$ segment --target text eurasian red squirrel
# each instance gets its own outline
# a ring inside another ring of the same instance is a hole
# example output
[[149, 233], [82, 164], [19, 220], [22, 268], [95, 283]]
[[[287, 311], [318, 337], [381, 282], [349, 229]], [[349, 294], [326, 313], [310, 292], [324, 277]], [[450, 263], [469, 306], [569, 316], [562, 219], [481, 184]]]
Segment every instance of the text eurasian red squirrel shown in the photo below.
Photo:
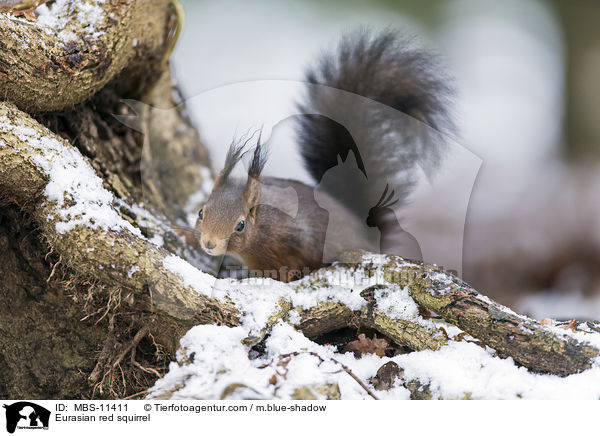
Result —
[[[246, 143], [241, 141], [230, 146], [223, 168], [208, 199], [200, 211], [196, 227], [201, 246], [210, 255], [230, 254], [244, 262], [249, 268], [281, 280], [288, 281], [329, 263], [343, 250], [357, 248], [415, 259], [422, 256], [417, 241], [400, 227], [392, 206], [402, 205], [414, 184], [416, 167], [420, 166], [425, 172], [434, 170], [443, 152], [445, 134], [452, 132], [453, 124], [448, 112], [448, 103], [451, 92], [434, 57], [426, 51], [413, 48], [411, 42], [393, 31], [376, 32], [364, 30], [343, 36], [336, 51], [322, 56], [317, 66], [306, 72], [307, 89], [305, 101], [298, 105], [301, 114], [295, 120], [299, 147], [307, 169], [317, 184], [316, 188], [297, 181], [260, 176], [267, 160], [267, 152], [258, 139], [245, 178], [239, 179], [232, 175], [233, 168], [244, 156]], [[341, 171], [340, 162], [351, 163], [353, 168]]]

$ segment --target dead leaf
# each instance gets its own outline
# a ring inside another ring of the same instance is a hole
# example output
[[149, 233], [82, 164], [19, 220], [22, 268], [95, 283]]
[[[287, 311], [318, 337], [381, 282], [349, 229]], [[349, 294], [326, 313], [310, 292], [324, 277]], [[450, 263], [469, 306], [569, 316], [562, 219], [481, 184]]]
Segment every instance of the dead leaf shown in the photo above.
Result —
[[549, 326], [553, 325], [553, 320], [548, 318], [545, 318], [540, 321], [540, 324]]
[[273, 375], [269, 380], [269, 384], [272, 385], [276, 385], [277, 383], [277, 374], [278, 373], [274, 374]]
[[16, 17], [22, 16], [29, 21], [37, 21], [34, 11], [42, 4], [50, 2], [54, 0], [0, 0], [0, 11], [10, 13]]
[[350, 342], [345, 346], [344, 351], [351, 351], [358, 355], [367, 354], [373, 354], [377, 355], [381, 357], [385, 357], [386, 348], [390, 345], [387, 340], [382, 338], [377, 338], [375, 334], [373, 339], [368, 338], [363, 334], [359, 334], [358, 339]]
[[463, 332], [458, 334], [453, 338], [453, 340], [458, 341], [463, 341], [466, 337], [468, 334], [467, 332]]
[[402, 377], [403, 371], [395, 362], [391, 361], [379, 368], [377, 372], [375, 377], [370, 380], [376, 390], [388, 390], [392, 388], [396, 379]]
[[572, 330], [573, 332], [577, 332], [577, 329], [578, 323], [575, 319], [571, 319], [568, 324], [561, 326], [562, 329], [567, 330]]

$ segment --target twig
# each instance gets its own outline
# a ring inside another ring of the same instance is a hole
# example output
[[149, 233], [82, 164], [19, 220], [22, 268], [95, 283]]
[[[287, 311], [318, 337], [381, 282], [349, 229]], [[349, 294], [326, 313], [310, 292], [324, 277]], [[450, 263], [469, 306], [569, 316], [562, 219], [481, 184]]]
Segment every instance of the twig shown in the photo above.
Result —
[[[367, 393], [369, 395], [376, 400], [380, 400], [353, 372], [346, 366], [344, 364], [333, 358], [330, 358], [329, 360], [341, 366], [343, 370], [355, 380]], [[295, 352], [283, 354], [278, 357], [281, 358], [301, 355], [302, 354], [307, 354], [312, 355], [318, 358], [322, 362], [327, 361], [316, 352], [299, 352]]]
[[49, 283], [49, 282], [54, 275], [57, 267], [62, 261], [62, 254], [59, 259], [54, 265], [51, 271], [51, 273], [47, 279], [46, 282]]
[[141, 391], [126, 397], [120, 399], [125, 400], [129, 400], [139, 396], [144, 395], [148, 393], [148, 389]]
[[159, 378], [163, 376], [155, 369], [153, 368], [147, 368], [141, 365], [139, 362], [135, 361], [134, 360], [134, 365], [143, 371], [149, 373], [156, 375]]
[[340, 362], [333, 358], [330, 360], [340, 365], [344, 371], [354, 379], [370, 396], [376, 400], [380, 400], [379, 399], [355, 374], [346, 366]]

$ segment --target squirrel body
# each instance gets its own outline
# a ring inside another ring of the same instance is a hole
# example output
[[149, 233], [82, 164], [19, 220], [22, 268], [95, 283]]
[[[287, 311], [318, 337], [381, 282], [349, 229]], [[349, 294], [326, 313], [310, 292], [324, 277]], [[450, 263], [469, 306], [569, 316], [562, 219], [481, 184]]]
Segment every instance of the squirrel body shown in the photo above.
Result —
[[437, 63], [428, 53], [408, 47], [410, 43], [392, 30], [376, 34], [364, 30], [342, 38], [336, 53], [323, 56], [317, 67], [307, 71], [307, 96], [299, 108], [302, 114], [297, 123], [298, 144], [307, 169], [315, 180], [316, 187], [296, 181], [260, 176], [268, 157], [259, 137], [245, 179], [234, 178], [231, 173], [245, 154], [248, 140], [231, 144], [222, 170], [207, 201], [199, 213], [196, 229], [202, 248], [210, 255], [232, 255], [260, 274], [286, 281], [301, 277], [310, 271], [331, 263], [342, 250], [360, 249], [421, 259], [421, 251], [416, 239], [402, 229], [391, 206], [404, 202], [414, 184], [415, 169], [418, 165], [427, 172], [434, 170], [443, 152], [443, 135], [453, 129], [446, 107], [449, 89], [438, 73]]
[[[328, 209], [320, 207], [314, 197], [314, 188], [299, 181], [269, 177], [262, 177], [260, 181], [260, 202], [252, 208], [253, 218], [245, 220], [244, 232], [234, 232], [229, 235], [224, 230], [223, 246], [206, 249], [207, 241], [210, 248], [212, 240], [201, 240], [204, 249], [211, 254], [218, 255], [229, 254], [243, 262], [250, 270], [259, 271], [263, 275], [286, 281], [303, 276], [308, 272], [324, 265], [324, 254], [328, 232], [329, 217], [334, 214], [344, 219], [343, 238], [330, 235], [329, 240], [331, 244], [328, 249], [332, 253], [338, 253], [348, 249], [357, 248], [379, 250], [378, 246], [366, 238], [362, 229], [365, 225], [353, 214], [349, 213], [344, 205], [326, 193]], [[237, 185], [241, 191], [244, 183], [243, 179], [228, 183]], [[204, 219], [198, 221], [197, 230], [202, 234]], [[210, 213], [210, 206], [208, 201], [204, 208], [204, 217]], [[229, 229], [234, 222], [230, 222], [224, 229]], [[220, 198], [225, 198], [221, 193]]]

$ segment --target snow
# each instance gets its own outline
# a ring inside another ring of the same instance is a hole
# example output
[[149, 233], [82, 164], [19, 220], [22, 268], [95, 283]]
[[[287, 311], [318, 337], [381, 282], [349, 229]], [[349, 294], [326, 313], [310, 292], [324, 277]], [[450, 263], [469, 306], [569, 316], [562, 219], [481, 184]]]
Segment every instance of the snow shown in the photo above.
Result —
[[140, 271], [140, 270], [139, 266], [133, 266], [128, 272], [128, 277], [131, 278], [136, 272]]
[[[39, 19], [33, 24], [39, 27], [46, 33], [57, 37], [61, 45], [76, 40], [77, 36], [72, 29], [76, 29], [86, 37], [94, 40], [106, 32], [97, 29], [97, 26], [101, 25], [104, 19], [104, 13], [101, 5], [105, 3], [105, 0], [91, 0], [74, 2], [70, 0], [56, 0], [55, 2], [39, 6], [36, 10]], [[71, 17], [75, 17], [74, 23]]]
[[494, 399], [598, 399], [600, 395], [600, 367], [597, 362], [593, 368], [582, 373], [562, 378], [557, 376], [534, 374], [521, 367], [516, 366], [511, 358], [501, 359], [474, 344], [465, 342], [453, 342], [435, 352], [429, 350], [404, 355], [393, 358], [405, 371], [405, 377], [418, 380], [422, 383], [428, 384], [435, 394], [447, 399], [459, 399], [471, 392], [471, 398]]
[[161, 235], [155, 234], [150, 240], [150, 242], [158, 247], [162, 247], [164, 244], [164, 239]]
[[168, 221], [163, 217], [154, 214], [144, 207], [143, 203], [141, 204], [134, 203], [130, 204], [120, 199], [116, 199], [116, 203], [120, 211], [124, 209], [131, 212], [135, 217], [136, 223], [146, 229], [148, 233], [153, 234], [149, 241], [156, 246], [161, 247], [164, 245], [164, 239], [162, 234], [172, 230]]
[[[468, 342], [453, 342], [437, 351], [423, 351], [383, 358], [372, 354], [357, 358], [351, 353], [338, 354], [333, 346], [322, 346], [312, 342], [290, 325], [280, 321], [275, 325], [266, 341], [266, 353], [253, 361], [249, 356], [250, 349], [240, 342], [247, 336], [244, 327], [230, 327], [206, 325], [193, 327], [182, 339], [177, 363], [171, 363], [167, 374], [150, 389], [149, 398], [155, 398], [172, 391], [172, 399], [216, 399], [221, 397], [225, 388], [234, 384], [243, 384], [246, 388], [236, 392], [227, 399], [262, 398], [290, 399], [296, 389], [309, 386], [317, 398], [324, 399], [314, 388], [327, 383], [338, 385], [342, 399], [371, 399], [369, 395], [336, 361], [347, 366], [358, 377], [381, 399], [409, 399], [409, 391], [398, 383], [388, 391], [375, 391], [369, 381], [381, 366], [392, 360], [403, 369], [405, 380], [416, 380], [430, 388], [434, 398], [459, 399], [466, 397], [484, 399], [598, 399], [600, 395], [600, 365], [597, 361], [590, 370], [562, 378], [557, 376], [534, 374], [516, 365], [511, 358], [503, 359], [494, 356], [494, 351]], [[289, 352], [297, 354], [289, 357], [289, 362], [283, 366], [288, 357]], [[278, 382], [274, 385], [269, 382], [274, 376]]]
[[[189, 263], [176, 255], [170, 255], [163, 259], [163, 267], [181, 278], [184, 284], [199, 294], [216, 299], [222, 302], [231, 302], [242, 310], [242, 323], [250, 334], [257, 334], [265, 327], [269, 319], [280, 311], [282, 301], [290, 302], [293, 307], [308, 309], [315, 307], [321, 302], [341, 303], [353, 310], [361, 310], [368, 302], [360, 295], [363, 290], [375, 285], [385, 283], [388, 290], [376, 290], [375, 296], [377, 302], [390, 317], [395, 318], [411, 319], [428, 328], [437, 328], [432, 322], [419, 317], [417, 306], [410, 297], [407, 290], [386, 282], [383, 277], [383, 269], [380, 267], [373, 270], [371, 275], [366, 274], [362, 269], [350, 270], [336, 265], [317, 272], [300, 280], [287, 284], [268, 278], [250, 278], [242, 280], [218, 279], [197, 269]], [[384, 256], [381, 260], [383, 264], [389, 263], [389, 258]], [[291, 318], [297, 323], [299, 319], [297, 314]], [[457, 328], [455, 334], [462, 332]]]
[[392, 286], [391, 288], [381, 289], [377, 289], [375, 292], [375, 297], [378, 309], [383, 313], [392, 318], [397, 319], [407, 319], [416, 318], [418, 315], [418, 306], [410, 296], [407, 287], [401, 288], [398, 286]]
[[[307, 309], [315, 306], [321, 301], [341, 302], [354, 310], [360, 310], [367, 302], [359, 295], [362, 290], [376, 283], [377, 277], [368, 278], [363, 272], [352, 274], [342, 268], [337, 268], [321, 271], [316, 277], [307, 277], [290, 285], [268, 278], [250, 278], [238, 281], [230, 279], [216, 279], [211, 275], [201, 272], [186, 261], [175, 255], [170, 255], [163, 260], [163, 266], [168, 270], [180, 276], [184, 284], [200, 294], [217, 299], [224, 302], [231, 301], [244, 311], [242, 322], [248, 330], [253, 332], [260, 331], [265, 325], [270, 317], [277, 313], [280, 309], [281, 300], [291, 301], [294, 306]], [[301, 293], [295, 290], [302, 289]]]
[[[243, 280], [217, 279], [198, 270], [178, 256], [170, 255], [162, 261], [166, 269], [180, 276], [185, 285], [199, 293], [224, 301], [232, 301], [242, 312], [242, 325], [234, 328], [210, 325], [196, 326], [182, 338], [177, 363], [170, 364], [169, 371], [150, 391], [150, 398], [172, 393], [172, 398], [220, 398], [226, 388], [242, 383], [244, 388], [234, 389], [228, 398], [292, 398], [297, 389], [308, 387], [317, 398], [324, 398], [318, 387], [327, 384], [337, 385], [342, 399], [370, 399], [369, 394], [339, 364], [345, 365], [373, 391], [370, 380], [383, 364], [393, 360], [403, 369], [405, 380], [416, 380], [427, 385], [435, 398], [456, 399], [464, 397], [494, 399], [571, 399], [596, 399], [600, 397], [600, 361], [595, 361], [591, 369], [568, 377], [534, 374], [516, 365], [511, 358], [505, 359], [495, 356], [495, 351], [469, 342], [452, 342], [436, 351], [423, 351], [383, 358], [373, 355], [356, 358], [353, 353], [339, 353], [334, 347], [315, 344], [292, 326], [301, 320], [297, 311], [292, 311], [288, 322], [278, 320], [265, 341], [265, 353], [253, 359], [250, 348], [242, 343], [243, 339], [264, 329], [284, 300], [304, 309], [313, 307], [320, 301], [340, 302], [355, 310], [361, 310], [367, 302], [359, 294], [365, 289], [378, 284], [386, 284], [385, 289], [373, 289], [379, 311], [393, 318], [409, 319], [433, 330], [443, 326], [451, 338], [460, 333], [459, 329], [434, 320], [423, 320], [407, 289], [384, 282], [382, 265], [390, 262], [385, 256], [365, 257], [364, 262], [376, 264], [372, 274], [336, 266], [323, 270], [316, 275], [289, 284], [257, 278]], [[0, 115], [0, 131], [14, 135], [26, 144], [35, 164], [49, 176], [45, 192], [46, 199], [59, 205], [48, 218], [57, 220], [57, 232], [67, 232], [79, 225], [116, 231], [128, 230], [139, 235], [139, 231], [122, 219], [113, 207], [114, 198], [103, 186], [90, 164], [77, 152], [52, 135], [41, 135], [32, 127], [14, 124], [9, 118]], [[573, 332], [556, 325], [543, 326], [548, 331], [600, 347], [600, 335], [589, 331], [585, 323], [579, 328], [590, 332]], [[398, 383], [388, 391], [374, 391], [381, 399], [409, 399], [409, 391]], [[441, 273], [433, 278], [443, 285], [451, 285], [451, 278]], [[140, 269], [134, 266], [127, 275], [132, 276]], [[482, 301], [491, 302], [487, 297], [481, 296]]]
[[431, 274], [431, 277], [434, 282], [436, 281], [445, 286], [442, 288], [438, 287], [436, 290], [436, 294], [443, 295], [447, 292], [446, 291], [450, 290], [453, 284], [453, 280], [452, 277], [442, 272], [438, 272]]
[[[454, 399], [469, 398], [494, 399], [594, 399], [600, 398], [600, 359], [594, 361], [591, 369], [566, 377], [536, 374], [516, 365], [511, 358], [499, 358], [491, 347], [483, 348], [467, 340], [450, 342], [437, 351], [428, 350], [388, 357], [380, 357], [370, 354], [357, 358], [353, 353], [340, 353], [332, 346], [316, 344], [294, 328], [301, 320], [297, 310], [291, 310], [288, 321], [278, 320], [264, 341], [265, 349], [260, 355], [242, 342], [246, 338], [260, 332], [279, 309], [282, 300], [291, 301], [293, 305], [307, 309], [322, 301], [342, 302], [359, 311], [367, 303], [360, 295], [361, 291], [375, 284], [384, 284], [385, 288], [373, 288], [378, 310], [392, 318], [409, 320], [429, 329], [434, 336], [443, 328], [451, 339], [463, 331], [438, 319], [423, 319], [407, 288], [385, 282], [382, 265], [390, 269], [389, 258], [380, 255], [376, 260], [365, 257], [363, 265], [368, 264], [375, 268], [369, 277], [360, 268], [356, 271], [335, 265], [312, 277], [286, 284], [269, 279], [217, 280], [197, 270], [181, 259], [172, 256], [164, 260], [165, 267], [181, 276], [186, 285], [202, 293], [224, 301], [232, 301], [243, 311], [242, 324], [234, 328], [222, 326], [203, 325], [192, 328], [182, 339], [176, 362], [170, 364], [169, 371], [149, 392], [149, 398], [167, 397], [174, 399], [217, 399], [225, 396], [229, 399], [266, 398], [292, 399], [297, 389], [308, 389], [316, 398], [324, 399], [325, 395], [319, 387], [337, 384], [342, 399], [371, 399], [370, 394], [342, 368], [342, 363], [381, 399], [408, 399], [411, 393], [398, 381], [389, 391], [376, 391], [370, 381], [385, 363], [393, 361], [403, 369], [405, 381], [416, 380], [430, 389], [434, 398]], [[600, 347], [600, 336], [582, 324], [578, 327], [583, 331], [573, 332], [554, 325], [540, 327], [565, 337], [569, 337]], [[441, 273], [434, 279], [446, 285], [451, 278]]]
[[588, 344], [599, 349], [600, 349], [600, 334], [597, 333], [590, 330], [586, 323], [582, 323], [581, 326], [577, 326], [577, 332], [563, 326], [559, 326], [553, 321], [551, 325], [544, 325], [543, 327], [558, 336], [562, 336], [564, 339], [570, 338], [574, 339], [584, 344]]
[[301, 317], [299, 313], [295, 310], [291, 310], [288, 315], [288, 322], [292, 325], [296, 325], [300, 323], [301, 321]]
[[[288, 324], [280, 322], [274, 327], [266, 342], [267, 352], [263, 357], [253, 360], [249, 358], [248, 348], [240, 343], [245, 336], [245, 330], [241, 327], [195, 326], [181, 340], [182, 348], [178, 354], [178, 363], [170, 363], [169, 373], [150, 390], [149, 398], [155, 398], [166, 392], [173, 391], [172, 399], [209, 399], [220, 398], [227, 387], [237, 384], [244, 385], [245, 389], [236, 390], [228, 399], [258, 398], [291, 398], [297, 388], [308, 386], [315, 387], [329, 383], [338, 384], [342, 395], [354, 399], [364, 398], [361, 387], [336, 363], [331, 360], [335, 349], [330, 346], [320, 346], [309, 340]], [[365, 359], [358, 374], [365, 375], [373, 366], [372, 359]], [[313, 389], [314, 396], [324, 397]], [[299, 353], [292, 356], [284, 356], [289, 353]]]
[[[178, 275], [182, 280], [185, 286], [189, 287], [199, 294], [216, 299], [223, 302], [232, 302], [243, 311], [242, 322], [247, 332], [258, 333], [266, 324], [269, 318], [278, 312], [279, 303], [282, 298], [289, 298], [291, 291], [287, 285], [270, 279], [248, 279], [240, 281], [229, 279], [217, 279], [213, 276], [198, 270], [186, 261], [175, 255], [171, 255], [163, 258], [163, 266], [169, 271]], [[261, 292], [266, 284], [268, 286], [269, 292]]]
[[[15, 17], [10, 14], [11, 20], [38, 27], [46, 34], [57, 38], [56, 45], [62, 48], [68, 43], [77, 41], [78, 38], [82, 37], [88, 42], [93, 42], [106, 32], [101, 29], [105, 17], [103, 7], [105, 0], [83, 0], [79, 1], [65, 0], [57, 0], [51, 3], [41, 5], [35, 9], [38, 20], [33, 22], [23, 17]], [[23, 47], [27, 49], [29, 41], [24, 41]], [[42, 40], [41, 45], [46, 48]]]
[[367, 302], [359, 295], [363, 290], [377, 283], [377, 277], [367, 277], [362, 270], [354, 274], [347, 270], [339, 268], [334, 268], [320, 271], [316, 276], [304, 278], [300, 281], [296, 282], [300, 288], [304, 288], [302, 292], [294, 292], [290, 295], [293, 305], [308, 309], [314, 307], [321, 301], [339, 302], [354, 310], [360, 310]]
[[15, 136], [21, 141], [28, 145], [28, 149], [32, 154], [32, 160], [41, 170], [49, 176], [49, 180], [44, 191], [47, 200], [58, 203], [48, 216], [48, 220], [56, 219], [56, 233], [64, 234], [72, 230], [77, 226], [84, 226], [95, 229], [100, 228], [106, 231], [115, 231], [119, 232], [125, 230], [139, 237], [143, 237], [140, 230], [122, 218], [113, 206], [114, 200], [113, 194], [103, 188], [102, 181], [95, 173], [91, 166], [76, 149], [67, 146], [60, 140], [51, 134], [45, 135], [40, 135], [37, 129], [23, 125], [15, 125], [7, 116], [0, 116], [0, 132], [6, 132]]
[[185, 285], [193, 289], [200, 294], [203, 294], [207, 296], [211, 295], [210, 291], [216, 279], [209, 274], [202, 272], [177, 255], [169, 255], [163, 259], [163, 265], [166, 269], [179, 276]]

